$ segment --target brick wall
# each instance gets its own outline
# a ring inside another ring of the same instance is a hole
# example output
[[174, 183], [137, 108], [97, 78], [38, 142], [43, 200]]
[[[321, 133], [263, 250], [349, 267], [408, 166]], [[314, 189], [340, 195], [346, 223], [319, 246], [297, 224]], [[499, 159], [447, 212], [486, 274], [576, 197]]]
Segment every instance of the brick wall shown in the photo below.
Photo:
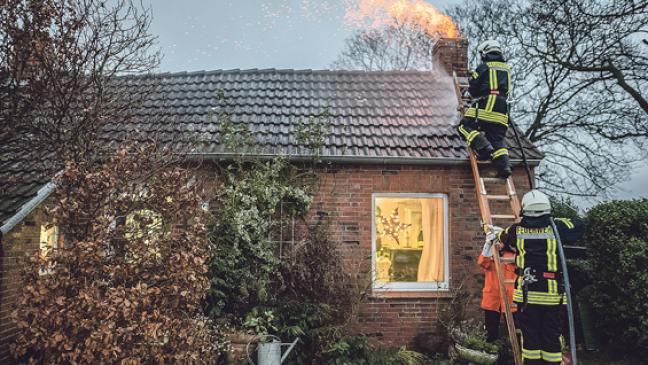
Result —
[[444, 69], [450, 76], [454, 70], [459, 77], [468, 77], [468, 41], [464, 38], [440, 38], [434, 45], [432, 51], [432, 56], [435, 66]]
[[31, 214], [5, 236], [1, 238], [0, 255], [0, 364], [4, 364], [11, 363], [12, 358], [9, 354], [9, 346], [12, 342], [17, 332], [17, 331], [10, 318], [11, 313], [15, 308], [21, 282], [21, 269], [26, 261], [26, 257], [38, 254], [40, 238], [40, 222], [41, 214], [37, 211]]
[[[479, 225], [479, 214], [471, 172], [467, 164], [460, 166], [434, 167], [412, 166], [339, 165], [330, 167], [321, 173], [312, 212], [325, 212], [331, 218], [333, 239], [337, 242], [344, 255], [355, 260], [359, 258], [367, 269], [371, 267], [371, 193], [440, 193], [448, 195], [450, 288], [455, 289], [461, 277], [465, 277], [465, 289], [474, 296], [471, 308], [476, 316], [479, 312], [479, 305], [482, 276], [475, 262], [483, 244], [483, 237]], [[414, 294], [401, 292], [394, 296], [373, 296], [361, 305], [355, 324], [357, 330], [375, 337], [390, 346], [407, 346], [414, 347], [423, 339], [439, 331], [436, 310], [438, 303], [447, 303], [448, 297], [431, 292]], [[20, 270], [27, 255], [36, 255], [39, 248], [41, 216], [35, 212], [2, 239], [0, 278], [0, 364], [11, 363], [8, 348], [16, 333], [9, 314], [14, 310], [20, 284]], [[526, 178], [522, 169], [516, 169], [514, 175], [520, 196], [526, 191]], [[492, 193], [503, 193], [494, 189]]]
[[[320, 185], [312, 208], [327, 213], [332, 221], [332, 235], [345, 256], [361, 257], [367, 268], [371, 268], [372, 193], [442, 193], [448, 196], [450, 288], [455, 290], [461, 280], [467, 292], [473, 295], [471, 309], [473, 314], [482, 316], [479, 307], [483, 277], [475, 263], [483, 245], [483, 234], [480, 228], [480, 217], [472, 175], [468, 164], [460, 166], [436, 167], [410, 166], [358, 166], [348, 165], [335, 167], [321, 173]], [[420, 343], [439, 331], [436, 311], [438, 303], [448, 303], [448, 296], [435, 292], [412, 293], [400, 292], [392, 295], [378, 294], [373, 295], [361, 305], [355, 325], [359, 331], [374, 336], [390, 347], [408, 345], [416, 349]], [[524, 170], [515, 168], [514, 176], [519, 195], [523, 194], [527, 187]], [[503, 190], [492, 189], [492, 193], [502, 193]], [[507, 213], [511, 210], [498, 210], [502, 213]]]

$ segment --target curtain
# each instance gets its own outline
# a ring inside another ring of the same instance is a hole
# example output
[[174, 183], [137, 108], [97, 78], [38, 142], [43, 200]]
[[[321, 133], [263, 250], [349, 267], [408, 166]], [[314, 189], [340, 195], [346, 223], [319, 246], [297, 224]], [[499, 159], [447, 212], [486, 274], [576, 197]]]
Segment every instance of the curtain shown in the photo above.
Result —
[[440, 282], [445, 280], [444, 253], [444, 214], [443, 199], [421, 199], [422, 211], [422, 226], [424, 246], [418, 269], [418, 282]]

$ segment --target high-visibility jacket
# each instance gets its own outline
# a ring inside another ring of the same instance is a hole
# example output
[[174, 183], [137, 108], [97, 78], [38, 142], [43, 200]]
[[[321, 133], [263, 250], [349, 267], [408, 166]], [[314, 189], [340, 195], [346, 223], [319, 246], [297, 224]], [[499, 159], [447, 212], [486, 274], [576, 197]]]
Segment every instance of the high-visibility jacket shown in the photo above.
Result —
[[471, 107], [465, 112], [465, 117], [473, 118], [477, 118], [481, 121], [498, 123], [508, 127], [508, 107], [507, 102], [508, 94], [511, 90], [511, 75], [510, 68], [501, 55], [497, 54], [487, 54], [484, 63], [480, 64], [472, 74], [469, 83], [469, 92], [473, 98], [479, 99], [476, 107]]
[[[504, 303], [500, 300], [499, 282], [494, 263], [493, 258], [480, 255], [478, 259], [478, 265], [483, 269], [485, 276], [484, 286], [482, 294], [481, 308], [486, 310], [504, 312]], [[512, 280], [516, 278], [516, 266], [512, 263], [501, 265], [504, 270], [504, 276], [505, 280]], [[515, 311], [516, 307], [513, 301], [513, 284], [506, 284], [507, 296], [511, 304], [511, 310]], [[506, 251], [502, 255], [503, 258], [513, 257], [514, 253]]]
[[[537, 281], [529, 284], [527, 290], [527, 303], [542, 305], [557, 305], [566, 303], [566, 296], [564, 292], [561, 264], [559, 255], [557, 251], [557, 241], [549, 220], [549, 215], [538, 217], [523, 217], [520, 223], [513, 224], [500, 233], [499, 238], [502, 243], [516, 249], [516, 264], [518, 268], [513, 298], [516, 303], [523, 303], [524, 299], [523, 278], [522, 274], [528, 267]], [[555, 222], [563, 244], [575, 241], [581, 238], [584, 232], [584, 226], [580, 220], [574, 219], [555, 218]]]

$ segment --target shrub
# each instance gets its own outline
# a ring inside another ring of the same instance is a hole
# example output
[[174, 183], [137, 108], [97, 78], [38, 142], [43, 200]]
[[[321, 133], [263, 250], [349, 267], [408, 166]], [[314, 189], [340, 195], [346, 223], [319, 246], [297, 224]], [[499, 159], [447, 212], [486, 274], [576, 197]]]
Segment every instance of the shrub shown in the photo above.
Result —
[[199, 198], [188, 171], [166, 165], [166, 157], [158, 154], [152, 145], [135, 149], [122, 149], [97, 168], [82, 164], [70, 164], [58, 179], [59, 188], [54, 196], [53, 208], [49, 212], [55, 223], [64, 229], [65, 245], [26, 268], [21, 297], [13, 317], [20, 331], [12, 350], [21, 361], [52, 364], [87, 363], [213, 363], [224, 343], [216, 335], [210, 321], [202, 315], [202, 303], [209, 287], [206, 262], [210, 253], [199, 206]]
[[324, 353], [331, 347], [347, 332], [346, 328], [365, 292], [364, 284], [354, 279], [358, 266], [355, 260], [343, 258], [336, 244], [330, 237], [328, 222], [323, 218], [305, 228], [304, 235], [288, 253], [281, 263], [281, 275], [283, 279], [283, 286], [279, 289], [276, 305], [280, 314], [280, 335], [285, 338], [301, 337], [298, 354], [291, 356], [291, 363], [308, 364], [329, 363], [330, 359]]
[[[234, 325], [240, 325], [251, 310], [259, 306], [266, 306], [273, 301], [272, 288], [278, 286], [281, 281], [279, 266], [280, 262], [277, 255], [278, 245], [273, 236], [284, 218], [303, 215], [309, 207], [312, 198], [306, 194], [306, 189], [291, 180], [292, 167], [284, 158], [266, 162], [254, 161], [245, 167], [241, 162], [228, 167], [221, 176], [222, 183], [212, 201], [213, 214], [208, 225], [210, 242], [214, 250], [214, 256], [211, 261], [209, 274], [211, 287], [207, 303], [209, 315], [215, 318], [225, 318]], [[284, 217], [280, 216], [282, 206], [285, 208]]]
[[615, 201], [601, 204], [588, 211], [588, 232], [584, 240], [589, 247], [588, 253], [592, 270], [591, 290], [588, 298], [593, 307], [596, 319], [595, 324], [611, 346], [619, 350], [637, 354], [648, 355], [648, 291], [648, 215], [648, 199], [628, 201]]

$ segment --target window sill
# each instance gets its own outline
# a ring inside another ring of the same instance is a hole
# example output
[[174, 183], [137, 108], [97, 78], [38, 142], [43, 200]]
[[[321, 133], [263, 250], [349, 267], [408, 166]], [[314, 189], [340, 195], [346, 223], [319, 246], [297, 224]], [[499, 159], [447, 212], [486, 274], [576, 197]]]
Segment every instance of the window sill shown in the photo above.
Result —
[[442, 290], [419, 291], [397, 290], [375, 290], [371, 292], [370, 298], [376, 298], [380, 299], [389, 298], [449, 298], [453, 296], [452, 292], [446, 289]]

